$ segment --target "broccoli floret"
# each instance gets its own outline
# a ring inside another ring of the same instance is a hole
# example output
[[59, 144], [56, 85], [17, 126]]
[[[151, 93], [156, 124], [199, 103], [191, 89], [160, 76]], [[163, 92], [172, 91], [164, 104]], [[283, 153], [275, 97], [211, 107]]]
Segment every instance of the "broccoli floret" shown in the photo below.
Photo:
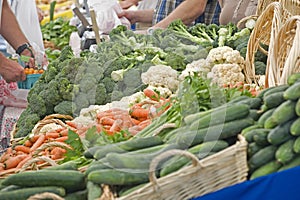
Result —
[[14, 136], [15, 138], [24, 137], [30, 134], [32, 130], [37, 123], [40, 119], [40, 117], [36, 114], [26, 114], [26, 117], [23, 121], [22, 119], [22, 124], [21, 124], [17, 122], [16, 128], [17, 126], [17, 131], [15, 135]]
[[114, 101], [118, 101], [119, 100], [124, 96], [123, 92], [118, 90], [114, 90], [111, 94], [110, 99], [111, 97], [110, 102]]
[[46, 104], [50, 104], [55, 105], [61, 101], [62, 99], [60, 93], [59, 94], [60, 83], [58, 82], [54, 79], [55, 80], [50, 81], [48, 85], [46, 90], [45, 91], [44, 97], [45, 97], [44, 99]]
[[90, 90], [91, 90], [96, 87], [97, 81], [94, 77], [95, 75], [88, 73], [86, 74], [85, 74], [79, 83], [79, 87], [81, 92], [85, 92], [85, 93], [89, 91]]
[[168, 66], [170, 66], [174, 69], [180, 71], [184, 70], [186, 67], [185, 57], [172, 52], [169, 52], [164, 61], [166, 62]]
[[62, 61], [70, 59], [74, 57], [74, 56], [71, 46], [68, 45], [64, 47], [63, 48], [61, 51], [61, 53], [58, 59], [59, 59], [60, 62], [62, 62]]
[[74, 102], [70, 101], [63, 101], [61, 102], [54, 107], [55, 114], [56, 113], [63, 114], [73, 116], [74, 111], [75, 113], [76, 107], [76, 106]]
[[210, 37], [211, 38], [214, 40], [216, 40], [218, 38], [218, 34], [219, 26], [215, 24], [210, 24], [206, 27], [206, 31]]
[[98, 84], [96, 88], [95, 99], [95, 104], [98, 105], [102, 105], [106, 103], [106, 98], [107, 94], [106, 87], [103, 83], [99, 83], [101, 84]]
[[199, 23], [195, 25], [191, 27], [190, 26], [189, 32], [193, 35], [199, 37], [197, 38], [202, 38], [210, 42], [211, 44], [214, 40], [214, 38], [211, 38], [209, 35], [207, 30], [208, 30], [206, 25], [201, 23]]
[[130, 69], [124, 73], [123, 78], [124, 83], [126, 86], [127, 87], [135, 88], [139, 87], [142, 83], [141, 78], [141, 72], [137, 69], [133, 68], [135, 69]]
[[266, 64], [260, 61], [256, 61], [254, 62], [255, 68], [255, 73], [258, 75], [265, 75], [266, 68]]
[[57, 80], [60, 85], [59, 89], [58, 89], [60, 96], [61, 94], [62, 99], [71, 101], [79, 92], [79, 85], [73, 84], [66, 78], [59, 78], [61, 79]]
[[244, 47], [239, 50], [237, 51], [239, 51], [241, 56], [245, 59], [246, 58], [247, 48], [248, 47]]
[[53, 66], [48, 66], [48, 69], [42, 74], [45, 74], [45, 80], [48, 84], [51, 80], [55, 79], [55, 77], [58, 73], [58, 70]]
[[[103, 78], [103, 71], [104, 71], [101, 64], [95, 59], [94, 58], [90, 58], [90, 59], [85, 60], [82, 65], [83, 66], [86, 68], [86, 73], [92, 74], [94, 78], [98, 81]], [[78, 70], [78, 74], [81, 73], [83, 73], [79, 71], [83, 71], [80, 68], [82, 67], [80, 66]], [[77, 80], [79, 80], [78, 78]]]
[[100, 82], [104, 84], [106, 89], [107, 93], [111, 93], [114, 89], [116, 87], [116, 83], [109, 77], [106, 77]]
[[46, 104], [44, 98], [43, 99], [40, 95], [34, 94], [32, 94], [31, 98], [28, 99], [28, 105], [32, 111], [32, 113], [38, 114], [37, 115], [41, 118], [45, 116], [47, 111], [46, 108]]
[[189, 54], [185, 56], [185, 63], [190, 63], [196, 60], [205, 59], [206, 59], [209, 51], [205, 48], [199, 48], [201, 49], [197, 50], [198, 51], [192, 54]]
[[80, 111], [83, 108], [87, 108], [89, 106], [89, 102], [88, 98], [90, 98], [84, 93], [80, 93], [76, 95], [74, 99], [73, 97], [73, 102], [75, 103], [76, 107], [75, 115], [77, 115]]
[[69, 60], [68, 60], [66, 64], [65, 62], [65, 66], [64, 66], [59, 74], [60, 77], [64, 77], [69, 79], [73, 84], [76, 78], [78, 81], [77, 73], [78, 75], [78, 68], [81, 66], [84, 59], [82, 58], [73, 58]]

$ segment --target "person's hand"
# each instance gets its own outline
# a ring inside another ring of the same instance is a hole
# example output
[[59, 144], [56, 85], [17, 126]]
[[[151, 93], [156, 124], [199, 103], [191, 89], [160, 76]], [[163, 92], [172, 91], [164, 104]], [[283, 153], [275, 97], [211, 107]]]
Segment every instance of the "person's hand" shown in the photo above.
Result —
[[122, 9], [127, 9], [134, 5], [136, 5], [137, 6], [139, 1], [137, 0], [121, 0], [119, 3]]
[[35, 54], [33, 49], [31, 47], [31, 52], [29, 49], [25, 49], [22, 53], [21, 55], [23, 55], [29, 57], [29, 61], [25, 63], [27, 65], [31, 68], [35, 68], [35, 63], [34, 54]]
[[24, 72], [24, 68], [15, 61], [9, 59], [4, 56], [5, 55], [0, 54], [0, 74], [6, 82], [11, 83], [9, 82], [24, 81], [26, 78], [26, 76]]
[[136, 11], [125, 10], [120, 13], [118, 15], [119, 18], [123, 17], [127, 18], [130, 22], [132, 24], [136, 23], [137, 22], [136, 15]]

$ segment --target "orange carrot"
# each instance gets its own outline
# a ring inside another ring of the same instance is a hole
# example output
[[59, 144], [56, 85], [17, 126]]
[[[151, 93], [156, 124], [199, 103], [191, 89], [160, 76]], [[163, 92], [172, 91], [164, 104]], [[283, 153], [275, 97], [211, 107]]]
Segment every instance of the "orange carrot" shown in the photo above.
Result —
[[33, 156], [29, 155], [21, 161], [20, 160], [19, 164], [15, 167], [19, 169], [20, 168], [29, 160], [33, 158], [31, 157]]
[[141, 123], [141, 121], [134, 118], [129, 119], [131, 120], [131, 122], [135, 125], [139, 125], [137, 124]]
[[29, 147], [33, 146], [32, 145], [32, 142], [30, 140], [26, 140], [24, 143], [24, 146]]
[[148, 126], [150, 123], [151, 125], [151, 120], [149, 119], [147, 120], [146, 120], [142, 122], [137, 126], [139, 126], [141, 130]]
[[122, 120], [118, 119], [116, 120], [115, 120], [113, 124], [109, 130], [109, 131], [114, 132], [112, 133], [119, 132], [121, 130], [121, 126], [123, 122]]
[[9, 168], [11, 169], [6, 169], [2, 171], [0, 171], [0, 177], [3, 175], [14, 173], [19, 169], [13, 168]]
[[76, 122], [70, 121], [65, 121], [65, 123], [71, 127], [78, 129], [76, 128], [78, 128], [78, 124], [74, 123]]
[[146, 97], [150, 98], [150, 99], [155, 101], [159, 101], [160, 98], [158, 93], [157, 93], [153, 90], [149, 88], [145, 88], [147, 89], [144, 89], [143, 93], [144, 93]]
[[14, 147], [14, 150], [23, 152], [29, 154], [30, 152], [30, 147], [27, 147], [23, 145], [18, 145]]
[[110, 117], [102, 117], [99, 121], [100, 124], [103, 125], [110, 125], [111, 126], [114, 122], [115, 120]]
[[44, 134], [40, 134], [38, 139], [36, 141], [32, 146], [30, 149], [30, 152], [34, 152], [37, 148], [41, 146], [45, 140], [46, 136]]
[[35, 135], [29, 139], [31, 141], [29, 142], [35, 143], [39, 137], [39, 135]]
[[132, 110], [131, 109], [130, 115], [135, 118], [147, 118], [149, 115], [149, 110], [147, 109], [141, 108], [137, 108]]
[[3, 153], [0, 159], [0, 162], [3, 163], [4, 162], [9, 158], [13, 156], [13, 154], [6, 151], [4, 154]]
[[59, 147], [55, 147], [51, 152], [50, 155], [51, 153], [51, 158], [54, 160], [58, 159], [63, 158], [63, 157], [66, 152], [66, 150]]
[[0, 172], [6, 169], [5, 168], [5, 167], [3, 163], [0, 163]]
[[25, 154], [23, 155], [18, 155], [14, 157], [11, 157], [4, 162], [5, 169], [15, 168], [20, 162], [28, 156], [29, 155], [25, 155]]
[[60, 132], [66, 129], [65, 127], [63, 127], [53, 130], [56, 132]]
[[55, 138], [54, 141], [59, 142], [65, 142], [68, 138], [68, 136], [61, 136], [63, 137]]
[[57, 132], [47, 132], [46, 135], [47, 140], [49, 138], [56, 138], [61, 137], [61, 133]]

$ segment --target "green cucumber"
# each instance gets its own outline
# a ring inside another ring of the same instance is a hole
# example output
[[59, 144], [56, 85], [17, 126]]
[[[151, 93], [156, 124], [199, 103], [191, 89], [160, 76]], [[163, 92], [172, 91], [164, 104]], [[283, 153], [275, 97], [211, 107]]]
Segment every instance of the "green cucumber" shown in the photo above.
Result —
[[293, 148], [295, 141], [295, 139], [293, 138], [280, 145], [275, 154], [275, 157], [277, 161], [283, 164], [287, 164], [289, 162], [294, 158], [296, 154], [294, 152]]
[[166, 142], [170, 140], [172, 139], [170, 138], [175, 138], [178, 134], [182, 134], [182, 132], [186, 131], [188, 128], [186, 126], [182, 126], [182, 127], [177, 128], [170, 131], [164, 136], [163, 137], [163, 141]]
[[23, 188], [15, 190], [3, 192], [1, 192], [0, 199], [1, 200], [26, 200], [31, 196], [42, 193], [47, 192], [56, 194], [60, 196], [65, 196], [66, 194], [65, 189], [61, 187], [50, 186], [46, 186], [44, 187], [37, 187]]
[[269, 129], [259, 128], [254, 129], [250, 130], [244, 134], [244, 136], [247, 142], [252, 143], [250, 142], [254, 142], [254, 137], [255, 135], [261, 133], [261, 132], [265, 132]]
[[251, 170], [256, 169], [262, 166], [275, 159], [275, 153], [277, 149], [277, 147], [272, 145], [265, 147], [257, 152], [249, 159], [248, 163]]
[[277, 123], [274, 118], [272, 116], [268, 118], [267, 118], [264, 124], [264, 128], [268, 129], [272, 129], [276, 127], [278, 125], [278, 121]]
[[297, 137], [294, 143], [293, 147], [293, 151], [296, 153], [300, 153], [300, 137]]
[[103, 192], [102, 193], [102, 189], [100, 185], [98, 184], [96, 184], [91, 181], [87, 181], [87, 192], [88, 190], [87, 198], [88, 200], [92, 200], [100, 198]]
[[228, 102], [228, 104], [232, 104], [243, 101], [243, 100], [247, 100], [251, 98], [252, 97], [246, 96], [242, 95], [244, 96], [239, 96], [232, 99]]
[[282, 164], [274, 160], [275, 161], [268, 162], [270, 163], [265, 164], [257, 169], [251, 174], [250, 179], [250, 180], [263, 176], [276, 172], [277, 172], [277, 171], [282, 165]]
[[225, 107], [223, 107], [200, 118], [192, 123], [189, 128], [191, 130], [195, 130], [205, 128], [219, 124], [224, 123], [235, 120], [244, 118], [245, 117], [249, 114], [250, 110], [248, 105], [242, 104], [232, 104], [234, 105], [229, 105]]
[[294, 120], [290, 120], [292, 121], [287, 122], [284, 124], [277, 126], [269, 132], [268, 137], [268, 142], [271, 144], [275, 145], [279, 145], [293, 138], [291, 134], [290, 133], [290, 128]]
[[261, 146], [254, 142], [253, 142], [249, 144], [248, 143], [247, 154], [250, 159], [255, 153], [264, 148], [264, 146]]
[[132, 187], [132, 186], [128, 188], [125, 188], [123, 191], [123, 189], [119, 192], [119, 196], [122, 197], [127, 195], [145, 186], [147, 184], [145, 183], [137, 185], [136, 185]]
[[283, 103], [285, 100], [285, 98], [283, 96], [284, 92], [282, 91], [280, 92], [274, 93], [269, 95], [264, 98], [264, 105], [269, 109], [275, 108], [276, 107]]
[[281, 92], [284, 91], [289, 88], [289, 85], [285, 84], [284, 85], [274, 86], [269, 88], [268, 91], [265, 92], [263, 96], [263, 100], [269, 95], [277, 92]]
[[299, 81], [300, 79], [300, 73], [296, 73], [292, 74], [289, 76], [287, 82], [289, 86], [290, 84], [290, 86]]
[[21, 189], [22, 187], [15, 185], [10, 185], [8, 186], [7, 186], [1, 189], [0, 192], [1, 194], [1, 192], [12, 191], [17, 189]]
[[241, 135], [245, 136], [246, 133], [254, 129], [262, 128], [264, 127], [258, 124], [255, 124], [253, 125], [245, 128], [241, 131]]
[[248, 105], [250, 109], [258, 109], [260, 108], [262, 104], [262, 100], [260, 98], [254, 97], [255, 98], [250, 98], [236, 102], [235, 104], [239, 104], [237, 105], [241, 104]]
[[268, 135], [270, 131], [270, 129], [260, 129], [262, 130], [258, 130], [256, 134], [253, 137], [254, 143], [255, 141], [258, 145], [265, 146], [266, 146], [270, 144], [267, 139]]
[[97, 161], [102, 161], [102, 159], [100, 160], [98, 160], [92, 164], [88, 166], [88, 167], [84, 173], [86, 175], [88, 175], [90, 172], [101, 169], [109, 169], [113, 167], [107, 162], [99, 162]]
[[148, 176], [149, 176], [148, 171], [149, 170], [143, 171], [139, 170], [127, 169], [102, 169], [104, 170], [99, 170], [91, 172], [88, 176], [87, 179], [92, 182], [98, 184], [119, 185], [132, 185], [145, 183], [149, 181]]
[[296, 104], [295, 113], [296, 111], [297, 116], [299, 116], [300, 118], [300, 99], [299, 99]]
[[271, 117], [273, 118], [275, 124], [276, 122], [278, 125], [283, 124], [288, 121], [294, 119], [296, 117], [295, 106], [296, 108], [296, 103], [295, 101], [287, 100], [274, 110], [274, 111]]
[[112, 167], [120, 169], [124, 168], [137, 169], [141, 169], [148, 170], [149, 168], [150, 163], [155, 157], [164, 152], [173, 149], [179, 149], [179, 146], [176, 144], [169, 144], [164, 148], [158, 151], [153, 153], [137, 154], [129, 154], [107, 153], [106, 157], [109, 163]]
[[300, 118], [299, 118], [295, 120], [292, 124], [290, 128], [290, 133], [294, 136], [300, 136]]
[[68, 193], [64, 198], [64, 200], [83, 200], [87, 199], [88, 195], [88, 192], [86, 188], [85, 190], [77, 191], [72, 193]]
[[254, 120], [256, 121], [261, 117], [262, 113], [260, 112], [258, 111], [260, 110], [254, 109], [250, 109], [249, 116], [250, 117]]
[[268, 92], [268, 91], [273, 89], [273, 87], [268, 87], [270, 88], [265, 88], [259, 91], [258, 95], [255, 97], [262, 99], [263, 99], [265, 93]]
[[48, 168], [44, 168], [41, 170], [78, 170], [78, 166], [77, 166], [76, 162], [72, 161], [67, 161], [69, 162], [66, 162], [56, 166], [46, 167]]
[[272, 115], [275, 110], [275, 108], [268, 110], [263, 113], [259, 119], [257, 123], [261, 126], [264, 127], [265, 122], [268, 118], [272, 116]]
[[81, 190], [85, 188], [85, 178], [84, 174], [78, 171], [70, 170], [41, 170], [37, 171], [27, 171], [20, 173], [14, 174], [9, 176], [4, 180], [2, 184], [5, 185], [16, 185], [24, 187], [31, 187], [52, 186], [56, 186], [65, 188], [67, 192], [71, 192]]
[[296, 158], [295, 158], [291, 161], [285, 165], [281, 167], [278, 171], [281, 171], [295, 167], [300, 166], [300, 157], [298, 154]]
[[152, 137], [140, 138], [133, 138], [127, 141], [101, 146], [101, 148], [97, 149], [93, 156], [94, 156], [94, 158], [98, 160], [105, 157], [107, 153], [113, 152], [118, 153], [124, 153], [128, 151], [133, 151], [138, 149], [142, 149], [148, 147], [156, 146], [161, 144], [163, 143], [162, 139], [158, 136], [150, 136]]
[[299, 99], [300, 97], [300, 82], [297, 82], [295, 83], [288, 88], [284, 93], [284, 98], [288, 100], [294, 100], [294, 101]]

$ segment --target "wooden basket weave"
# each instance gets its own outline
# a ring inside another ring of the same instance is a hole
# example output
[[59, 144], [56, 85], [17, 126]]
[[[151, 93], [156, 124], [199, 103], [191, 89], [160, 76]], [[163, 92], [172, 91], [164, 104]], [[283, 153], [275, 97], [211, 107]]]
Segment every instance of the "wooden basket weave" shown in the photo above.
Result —
[[276, 85], [285, 84], [287, 83], [288, 76], [292, 74], [300, 71], [300, 15], [294, 16], [289, 19], [283, 26], [280, 30], [274, 44], [274, 49], [273, 54], [270, 54], [270, 58], [275, 62], [269, 67], [276, 72], [274, 79]]
[[[245, 69], [246, 81], [249, 85], [254, 82], [258, 85], [257, 78], [255, 71], [254, 58], [255, 60], [255, 54], [260, 48], [260, 44], [264, 44], [269, 46], [269, 51], [264, 53], [270, 53], [273, 49], [274, 40], [283, 24], [290, 16], [289, 12], [284, 9], [282, 5], [278, 2], [272, 2], [267, 7], [261, 14], [258, 18], [255, 26], [250, 36], [248, 43], [246, 57], [246, 65]], [[268, 78], [268, 66], [270, 61], [268, 58], [266, 73], [266, 81]], [[269, 84], [265, 83], [265, 87]]]
[[290, 14], [294, 16], [296, 15], [300, 15], [300, 0], [280, 0], [280, 2], [286, 10], [290, 12]]
[[[247, 165], [247, 142], [243, 137], [239, 135], [239, 141], [234, 145], [218, 153], [199, 161], [196, 156], [186, 151], [178, 150], [170, 150], [156, 157], [151, 163], [149, 177], [150, 182], [143, 187], [123, 197], [117, 198], [117, 200], [139, 200], [143, 199], [170, 200], [178, 199], [183, 200], [199, 196], [245, 181], [247, 177], [248, 168]], [[185, 167], [178, 171], [161, 178], [157, 179], [155, 175], [155, 172], [159, 162], [172, 155], [184, 155], [192, 160], [192, 165]]]

